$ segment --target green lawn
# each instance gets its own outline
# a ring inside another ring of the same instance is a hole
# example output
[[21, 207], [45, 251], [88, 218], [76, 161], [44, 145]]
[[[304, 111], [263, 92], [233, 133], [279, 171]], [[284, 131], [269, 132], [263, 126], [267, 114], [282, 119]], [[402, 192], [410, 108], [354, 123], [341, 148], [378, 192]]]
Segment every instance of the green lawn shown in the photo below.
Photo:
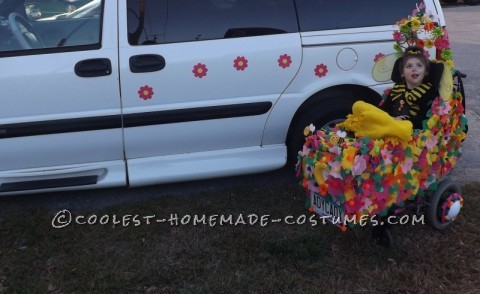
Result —
[[[393, 228], [394, 246], [389, 249], [372, 244], [368, 227], [343, 232], [330, 225], [289, 225], [282, 222], [262, 226], [259, 221], [254, 225], [234, 224], [242, 214], [247, 222], [248, 214], [270, 215], [270, 219], [307, 215], [304, 205], [304, 192], [300, 187], [280, 188], [246, 187], [201, 195], [180, 197], [166, 196], [145, 202], [89, 211], [71, 211], [74, 216], [85, 215], [80, 221], [96, 222], [95, 225], [70, 225], [61, 229], [54, 229], [51, 222], [56, 211], [33, 209], [19, 209], [7, 211], [0, 216], [0, 293], [326, 293], [408, 293], [477, 293], [480, 287], [480, 204], [476, 200], [480, 191], [480, 182], [462, 186], [465, 203], [460, 216], [446, 231], [436, 231], [425, 225], [398, 225]], [[218, 215], [216, 225], [192, 225], [193, 219], [186, 225], [180, 225], [183, 215]], [[171, 214], [178, 215], [178, 225], [150, 221], [150, 226], [142, 216], [153, 216], [157, 219], [168, 218]], [[219, 226], [220, 216], [233, 215], [233, 224]], [[113, 214], [120, 220], [123, 215], [130, 215], [123, 224], [112, 225]]]

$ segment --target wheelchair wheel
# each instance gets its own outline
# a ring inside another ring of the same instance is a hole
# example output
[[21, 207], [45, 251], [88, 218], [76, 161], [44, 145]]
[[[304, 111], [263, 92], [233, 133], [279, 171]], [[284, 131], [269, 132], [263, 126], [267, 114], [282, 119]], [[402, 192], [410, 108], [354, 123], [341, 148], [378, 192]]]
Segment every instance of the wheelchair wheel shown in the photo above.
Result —
[[443, 230], [448, 227], [459, 213], [463, 200], [460, 195], [461, 189], [459, 185], [455, 183], [450, 179], [445, 179], [440, 182], [436, 191], [432, 192], [432, 194], [427, 205], [426, 212], [426, 219], [430, 226], [438, 230]]
[[374, 227], [372, 231], [372, 236], [373, 242], [377, 245], [378, 245], [382, 246], [386, 248], [390, 248], [393, 244], [393, 238], [390, 229], [385, 226], [377, 226], [379, 227]]

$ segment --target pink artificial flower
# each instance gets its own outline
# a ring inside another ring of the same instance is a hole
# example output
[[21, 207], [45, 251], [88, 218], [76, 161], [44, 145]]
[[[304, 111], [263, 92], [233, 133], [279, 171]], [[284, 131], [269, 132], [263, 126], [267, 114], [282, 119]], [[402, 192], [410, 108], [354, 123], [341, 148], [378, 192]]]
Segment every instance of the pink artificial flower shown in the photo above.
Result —
[[330, 176], [331, 176], [337, 179], [342, 179], [342, 177], [340, 173], [341, 171], [341, 166], [340, 162], [336, 161], [332, 161], [334, 162], [329, 162], [328, 165], [330, 165], [331, 169], [330, 172]]
[[410, 158], [406, 158], [401, 166], [402, 170], [404, 174], [409, 173], [407, 172], [411, 171], [413, 164], [413, 159], [409, 157]]
[[360, 155], [356, 155], [354, 161], [354, 165], [352, 171], [352, 175], [355, 176], [360, 175], [365, 171], [366, 167], [366, 161], [364, 157]]
[[428, 150], [430, 150], [432, 149], [437, 145], [438, 141], [438, 140], [437, 136], [435, 136], [431, 135], [433, 136], [428, 136], [425, 143]]
[[386, 149], [383, 149], [380, 151], [383, 159], [383, 163], [386, 165], [392, 164], [392, 152]]
[[443, 104], [445, 105], [439, 106], [437, 111], [438, 115], [447, 115], [449, 114], [451, 109], [451, 105], [448, 103]]
[[444, 37], [440, 38], [437, 38], [434, 43], [435, 47], [440, 50], [447, 49], [449, 48], [450, 44], [448, 39]]
[[377, 53], [379, 54], [376, 54], [374, 58], [374, 62], [376, 62], [381, 58], [385, 56], [385, 54], [381, 53]]

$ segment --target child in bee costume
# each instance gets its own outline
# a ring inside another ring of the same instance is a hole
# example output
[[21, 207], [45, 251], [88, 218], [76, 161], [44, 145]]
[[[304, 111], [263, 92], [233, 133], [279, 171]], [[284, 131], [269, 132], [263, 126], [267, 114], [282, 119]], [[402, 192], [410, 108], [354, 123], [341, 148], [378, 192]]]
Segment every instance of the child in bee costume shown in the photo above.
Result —
[[[395, 64], [392, 79], [395, 83], [390, 93], [379, 107], [367, 103], [362, 101], [357, 102], [353, 105], [352, 112], [340, 126], [355, 133], [355, 136], [366, 136], [376, 139], [389, 137], [396, 138], [402, 142], [406, 142], [412, 139], [413, 129], [422, 129], [422, 123], [427, 117], [427, 113], [430, 108], [433, 101], [439, 94], [438, 86], [443, 75], [444, 67], [442, 63], [432, 63], [425, 57], [423, 49], [416, 47], [410, 47], [405, 50], [404, 54]], [[435, 75], [430, 76], [430, 68], [435, 67]], [[451, 77], [451, 73], [444, 76]]]

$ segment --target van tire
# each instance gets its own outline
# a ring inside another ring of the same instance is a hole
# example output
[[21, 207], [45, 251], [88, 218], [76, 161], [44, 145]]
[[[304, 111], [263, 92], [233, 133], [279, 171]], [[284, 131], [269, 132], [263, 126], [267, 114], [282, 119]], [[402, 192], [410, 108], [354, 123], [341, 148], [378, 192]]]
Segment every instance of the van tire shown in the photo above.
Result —
[[288, 133], [287, 138], [287, 164], [293, 166], [297, 161], [298, 152], [302, 149], [305, 141], [304, 129], [311, 124], [315, 126], [317, 130], [335, 121], [344, 120], [349, 113], [351, 113], [352, 106], [356, 99], [352, 91], [344, 90], [336, 90], [330, 92], [320, 93], [310, 98], [311, 100], [306, 102], [300, 109], [295, 116]]
[[480, 4], [480, 0], [464, 0], [463, 2], [467, 5], [476, 5]]

